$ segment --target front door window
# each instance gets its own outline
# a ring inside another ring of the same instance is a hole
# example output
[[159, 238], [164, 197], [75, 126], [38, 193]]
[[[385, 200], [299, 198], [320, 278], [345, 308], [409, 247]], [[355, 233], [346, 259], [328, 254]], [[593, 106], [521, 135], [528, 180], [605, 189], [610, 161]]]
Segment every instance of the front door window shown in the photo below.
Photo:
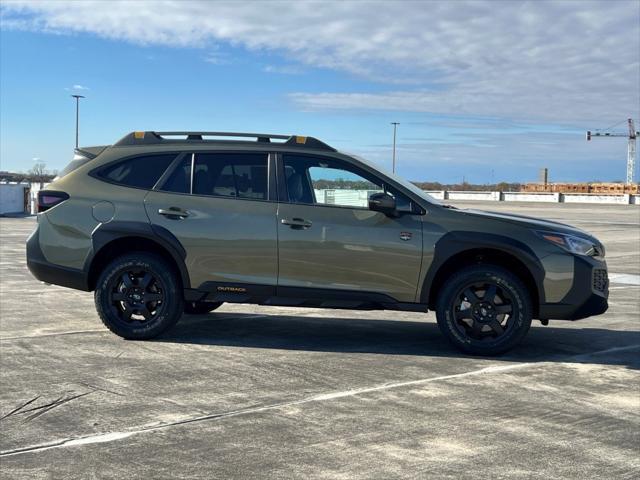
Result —
[[313, 204], [331, 206], [367, 209], [369, 196], [374, 193], [387, 192], [396, 198], [396, 202], [400, 210], [410, 210], [411, 202], [407, 197], [386, 186], [382, 180], [354, 166], [337, 160], [295, 155], [285, 155], [284, 160], [285, 174], [288, 198], [290, 203]]

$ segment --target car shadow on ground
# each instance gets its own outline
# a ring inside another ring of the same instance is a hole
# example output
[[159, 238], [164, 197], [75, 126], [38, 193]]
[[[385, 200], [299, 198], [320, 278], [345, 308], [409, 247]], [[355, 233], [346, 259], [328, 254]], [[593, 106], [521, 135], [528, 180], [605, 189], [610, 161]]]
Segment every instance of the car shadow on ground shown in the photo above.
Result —
[[[185, 315], [175, 327], [154, 341], [188, 344], [231, 346], [268, 349], [298, 350], [326, 352], [451, 357], [468, 357], [451, 346], [440, 333], [436, 324], [432, 322], [426, 322], [285, 315], [258, 315], [215, 312], [207, 315]], [[503, 361], [535, 362], [550, 361], [620, 365], [640, 370], [640, 331], [627, 331], [590, 328], [562, 327], [566, 322], [556, 321], [545, 327], [534, 320], [534, 325], [522, 343], [510, 352], [499, 357]]]

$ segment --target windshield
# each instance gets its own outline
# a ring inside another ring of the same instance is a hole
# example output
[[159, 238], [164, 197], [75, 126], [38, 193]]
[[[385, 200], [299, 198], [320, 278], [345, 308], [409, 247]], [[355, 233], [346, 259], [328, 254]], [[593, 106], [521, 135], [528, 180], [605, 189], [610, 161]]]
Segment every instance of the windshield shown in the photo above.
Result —
[[441, 205], [441, 202], [428, 194], [412, 183], [399, 176], [394, 173], [388, 171], [382, 167], [354, 154], [347, 154], [350, 156], [397, 182], [411, 192], [423, 199], [434, 204]]

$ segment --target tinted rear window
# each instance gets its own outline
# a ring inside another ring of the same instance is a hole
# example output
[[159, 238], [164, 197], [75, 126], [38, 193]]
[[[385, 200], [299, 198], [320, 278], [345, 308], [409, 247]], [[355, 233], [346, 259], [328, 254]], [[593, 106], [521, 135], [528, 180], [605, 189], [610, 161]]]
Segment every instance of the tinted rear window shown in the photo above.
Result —
[[107, 181], [127, 186], [146, 189], [151, 189], [171, 163], [176, 158], [176, 154], [158, 154], [156, 155], [147, 155], [130, 158], [107, 166], [98, 171], [97, 176]]
[[249, 154], [222, 153], [218, 154], [196, 154], [194, 163], [193, 182], [193, 194], [202, 195], [264, 200], [268, 199], [267, 184], [267, 154]]

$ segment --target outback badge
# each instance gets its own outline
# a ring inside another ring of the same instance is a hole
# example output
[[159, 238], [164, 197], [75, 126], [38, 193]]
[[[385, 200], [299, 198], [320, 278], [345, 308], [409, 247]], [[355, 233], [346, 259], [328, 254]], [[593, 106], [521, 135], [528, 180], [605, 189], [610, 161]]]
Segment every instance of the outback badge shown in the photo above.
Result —
[[218, 286], [216, 291], [223, 292], [240, 293], [244, 293], [248, 290], [247, 289], [243, 287], [227, 286]]
[[401, 240], [406, 241], [410, 240], [412, 237], [412, 233], [410, 232], [403, 231], [401, 232], [400, 233], [400, 238]]

